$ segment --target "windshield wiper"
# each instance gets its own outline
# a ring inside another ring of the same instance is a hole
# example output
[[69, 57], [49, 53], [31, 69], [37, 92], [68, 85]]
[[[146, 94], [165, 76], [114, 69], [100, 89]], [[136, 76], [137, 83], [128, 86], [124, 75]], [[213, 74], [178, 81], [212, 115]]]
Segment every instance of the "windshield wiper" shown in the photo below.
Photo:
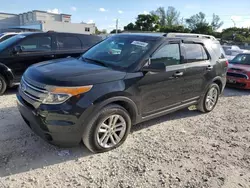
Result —
[[86, 58], [82, 57], [82, 60], [87, 61], [93, 62], [97, 64], [101, 65], [105, 67], [106, 67], [108, 66], [104, 63], [98, 60], [90, 59], [91, 58]]

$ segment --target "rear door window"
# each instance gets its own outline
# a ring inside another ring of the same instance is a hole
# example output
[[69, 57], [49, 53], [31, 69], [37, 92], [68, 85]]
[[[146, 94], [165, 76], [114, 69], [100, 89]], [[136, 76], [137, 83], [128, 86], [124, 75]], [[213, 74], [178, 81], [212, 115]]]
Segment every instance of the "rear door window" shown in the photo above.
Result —
[[34, 37], [29, 37], [25, 39], [18, 44], [21, 48], [22, 50], [22, 52], [29, 52], [46, 51], [50, 51], [51, 49], [51, 37], [49, 36], [36, 36]]
[[186, 55], [185, 59], [187, 63], [189, 63], [201, 61], [208, 60], [208, 56], [204, 48], [201, 44], [189, 44], [185, 43], [187, 44], [183, 44], [186, 54]]
[[57, 48], [60, 50], [68, 50], [81, 49], [82, 47], [82, 45], [80, 39], [74, 36], [58, 36], [57, 39]]

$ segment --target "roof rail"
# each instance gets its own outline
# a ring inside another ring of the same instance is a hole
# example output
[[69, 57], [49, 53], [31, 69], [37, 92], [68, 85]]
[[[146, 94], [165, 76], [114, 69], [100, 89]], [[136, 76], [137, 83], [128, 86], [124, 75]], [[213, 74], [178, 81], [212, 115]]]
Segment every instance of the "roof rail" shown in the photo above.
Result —
[[165, 35], [167, 36], [165, 37], [176, 38], [180, 38], [184, 37], [187, 38], [185, 37], [194, 38], [204, 38], [213, 40], [217, 40], [216, 39], [215, 37], [210, 35], [199, 34], [183, 33], [169, 33]]

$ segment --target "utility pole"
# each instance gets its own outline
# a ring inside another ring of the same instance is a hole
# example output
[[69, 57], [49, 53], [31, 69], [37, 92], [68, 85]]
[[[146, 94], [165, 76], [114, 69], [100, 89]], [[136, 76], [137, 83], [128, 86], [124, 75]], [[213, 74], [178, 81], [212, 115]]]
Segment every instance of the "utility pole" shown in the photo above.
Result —
[[118, 32], [118, 19], [116, 19], [116, 35]]
[[234, 24], [234, 27], [236, 27], [236, 22], [232, 19], [231, 19]]

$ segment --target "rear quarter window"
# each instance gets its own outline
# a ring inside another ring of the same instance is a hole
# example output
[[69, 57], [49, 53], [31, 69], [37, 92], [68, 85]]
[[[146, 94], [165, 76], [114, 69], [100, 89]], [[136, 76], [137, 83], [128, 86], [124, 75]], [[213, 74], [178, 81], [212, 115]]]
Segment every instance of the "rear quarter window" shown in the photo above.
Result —
[[226, 56], [224, 50], [220, 44], [218, 43], [212, 43], [211, 48], [212, 46], [212, 49], [214, 52], [217, 58], [222, 59], [224, 59]]

